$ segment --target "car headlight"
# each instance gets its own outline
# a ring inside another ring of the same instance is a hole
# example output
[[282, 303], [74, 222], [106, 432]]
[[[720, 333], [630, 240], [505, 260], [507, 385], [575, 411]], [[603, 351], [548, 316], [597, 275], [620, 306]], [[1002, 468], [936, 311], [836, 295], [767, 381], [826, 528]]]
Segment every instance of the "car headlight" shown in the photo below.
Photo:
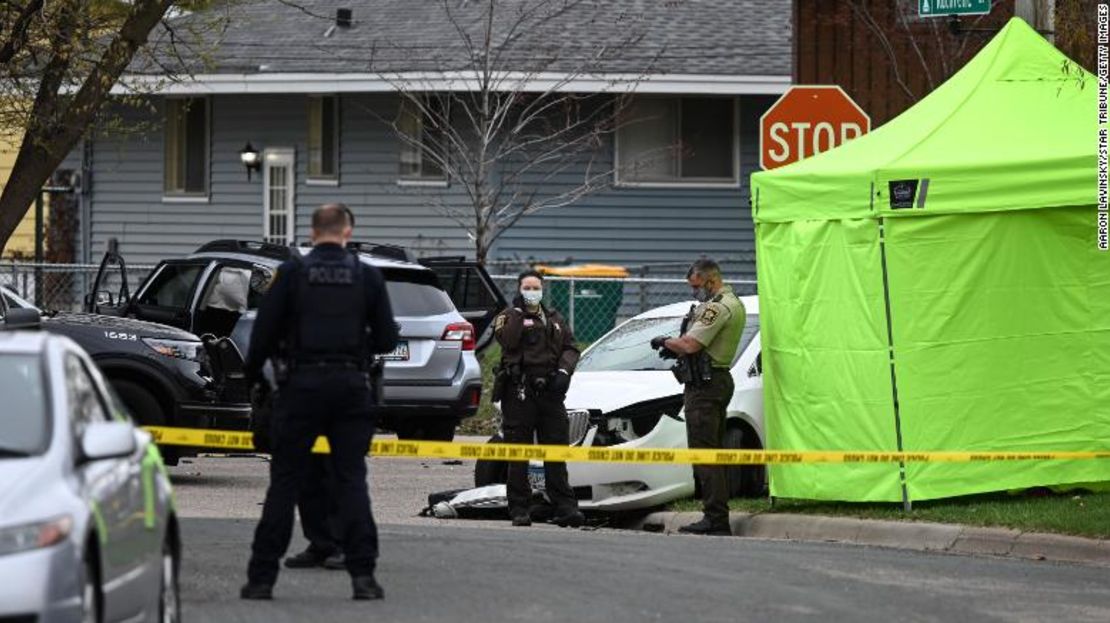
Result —
[[0, 556], [12, 554], [51, 546], [64, 540], [69, 535], [73, 525], [72, 519], [68, 516], [63, 516], [46, 521], [0, 529]]
[[160, 354], [164, 356], [198, 362], [202, 360], [203, 344], [198, 341], [185, 341], [151, 338], [143, 338], [142, 341], [149, 347]]

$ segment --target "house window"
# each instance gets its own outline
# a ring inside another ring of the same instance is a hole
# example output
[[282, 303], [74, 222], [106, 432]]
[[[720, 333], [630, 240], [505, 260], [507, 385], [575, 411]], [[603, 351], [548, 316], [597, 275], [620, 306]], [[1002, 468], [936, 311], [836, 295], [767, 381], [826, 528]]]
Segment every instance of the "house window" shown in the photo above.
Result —
[[738, 159], [737, 110], [736, 99], [727, 97], [682, 97], [678, 98], [642, 97], [636, 99], [623, 114], [623, 121], [617, 133], [617, 183], [629, 185], [645, 184], [720, 185], [739, 185]]
[[406, 98], [402, 102], [397, 126], [401, 133], [399, 161], [400, 167], [399, 175], [402, 182], [446, 182], [446, 175], [438, 159], [446, 156], [444, 147], [445, 135], [440, 123], [446, 119], [443, 100], [431, 98], [425, 99], [421, 105]]
[[203, 98], [166, 99], [164, 173], [164, 191], [166, 195], [188, 195], [203, 196], [208, 194], [209, 144], [209, 109], [207, 100]]
[[308, 178], [320, 180], [338, 180], [339, 133], [338, 100], [337, 96], [314, 96], [309, 98], [308, 105]]

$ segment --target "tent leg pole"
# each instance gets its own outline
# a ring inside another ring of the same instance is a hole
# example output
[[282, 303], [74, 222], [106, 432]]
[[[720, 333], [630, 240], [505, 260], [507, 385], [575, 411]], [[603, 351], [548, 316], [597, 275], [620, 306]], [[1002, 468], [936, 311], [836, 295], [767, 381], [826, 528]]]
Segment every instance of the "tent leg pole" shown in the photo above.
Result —
[[[888, 350], [896, 437], [897, 449], [899, 453], [904, 452], [900, 414], [900, 406], [897, 386], [890, 295], [888, 267], [885, 243], [885, 220], [881, 216], [878, 220], [881, 263], [883, 280], [883, 288], [888, 339]], [[911, 508], [911, 504], [908, 494], [906, 474], [906, 465], [904, 460], [899, 460], [899, 474], [904, 511], [909, 512]], [[872, 201], [874, 196], [874, 188], [872, 184]]]

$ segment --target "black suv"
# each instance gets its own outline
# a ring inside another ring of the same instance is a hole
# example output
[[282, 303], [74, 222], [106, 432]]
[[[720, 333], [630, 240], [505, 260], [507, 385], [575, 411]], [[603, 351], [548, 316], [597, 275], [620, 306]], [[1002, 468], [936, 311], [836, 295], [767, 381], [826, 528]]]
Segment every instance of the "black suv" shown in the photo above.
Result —
[[[414, 260], [404, 248], [392, 246], [352, 244], [362, 262], [377, 267], [384, 275], [395, 317], [400, 328], [400, 342], [396, 350], [384, 356], [384, 401], [379, 424], [405, 438], [452, 440], [458, 422], [478, 411], [483, 377], [475, 354], [489, 342], [491, 320], [505, 307], [504, 297], [481, 265], [460, 257]], [[257, 308], [279, 264], [310, 249], [239, 240], [218, 240], [206, 244], [184, 259], [162, 260], [132, 295], [122, 289], [117, 296], [103, 290], [109, 266], [124, 266], [124, 259], [110, 251], [102, 264], [86, 309], [108, 315], [123, 315], [177, 327], [203, 337], [229, 338], [238, 353], [246, 353]]]
[[[89, 353], [133, 416], [141, 425], [166, 425], [195, 428], [245, 428], [249, 420], [250, 409], [244, 390], [222, 374], [228, 347], [213, 340], [206, 345], [196, 335], [174, 327], [139, 320], [86, 313], [41, 311], [43, 330], [69, 337]], [[33, 305], [4, 287], [0, 287], [0, 319], [6, 317], [8, 309], [36, 309]], [[164, 460], [171, 465], [195, 451], [177, 447], [163, 449]], [[233, 378], [236, 364], [231, 360], [226, 362]], [[241, 376], [241, 361], [237, 367]]]

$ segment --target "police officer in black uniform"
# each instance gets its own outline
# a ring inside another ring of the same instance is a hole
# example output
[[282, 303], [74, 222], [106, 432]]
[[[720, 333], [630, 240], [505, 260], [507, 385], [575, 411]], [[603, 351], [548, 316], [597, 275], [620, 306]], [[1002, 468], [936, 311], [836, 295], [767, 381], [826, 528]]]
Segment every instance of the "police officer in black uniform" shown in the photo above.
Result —
[[[321, 567], [332, 570], [342, 570], [346, 568], [345, 558], [341, 548], [340, 535], [342, 531], [333, 480], [330, 476], [329, 459], [328, 455], [314, 454], [310, 458], [307, 477], [303, 481], [298, 497], [297, 505], [302, 531], [308, 545], [304, 551], [286, 558], [283, 563], [287, 568], [298, 569]], [[356, 225], [354, 215], [345, 204], [334, 204], [344, 210], [352, 228]]]
[[[542, 276], [534, 271], [526, 271], [518, 277], [519, 292], [511, 307], [500, 314], [494, 321], [495, 337], [503, 349], [495, 392], [501, 403], [504, 439], [510, 443], [532, 443], [534, 438], [541, 444], [567, 445], [569, 433], [564, 401], [579, 355], [571, 329], [558, 312], [542, 305]], [[566, 464], [561, 462], [545, 462], [545, 489], [555, 507], [553, 522], [561, 526], [580, 527], [585, 521], [568, 480]], [[530, 526], [531, 488], [527, 478], [528, 463], [515, 461], [508, 464], [507, 493], [510, 517], [514, 526]]]
[[279, 388], [275, 402], [271, 478], [260, 522], [256, 530], [248, 572], [248, 583], [240, 590], [243, 599], [270, 599], [281, 559], [291, 539], [294, 507], [308, 470], [311, 449], [318, 435], [325, 434], [331, 447], [330, 465], [348, 573], [352, 576], [353, 599], [380, 599], [384, 593], [373, 577], [377, 553], [377, 537], [367, 488], [365, 456], [374, 431], [372, 391], [368, 375], [371, 354], [389, 352], [396, 346], [398, 334], [381, 273], [344, 248], [353, 233], [345, 205], [329, 204], [316, 209], [312, 219], [313, 251], [303, 259], [283, 263], [261, 306], [253, 328], [245, 370], [248, 382], [261, 382], [262, 363], [276, 355], [278, 343], [284, 343], [290, 372]]

